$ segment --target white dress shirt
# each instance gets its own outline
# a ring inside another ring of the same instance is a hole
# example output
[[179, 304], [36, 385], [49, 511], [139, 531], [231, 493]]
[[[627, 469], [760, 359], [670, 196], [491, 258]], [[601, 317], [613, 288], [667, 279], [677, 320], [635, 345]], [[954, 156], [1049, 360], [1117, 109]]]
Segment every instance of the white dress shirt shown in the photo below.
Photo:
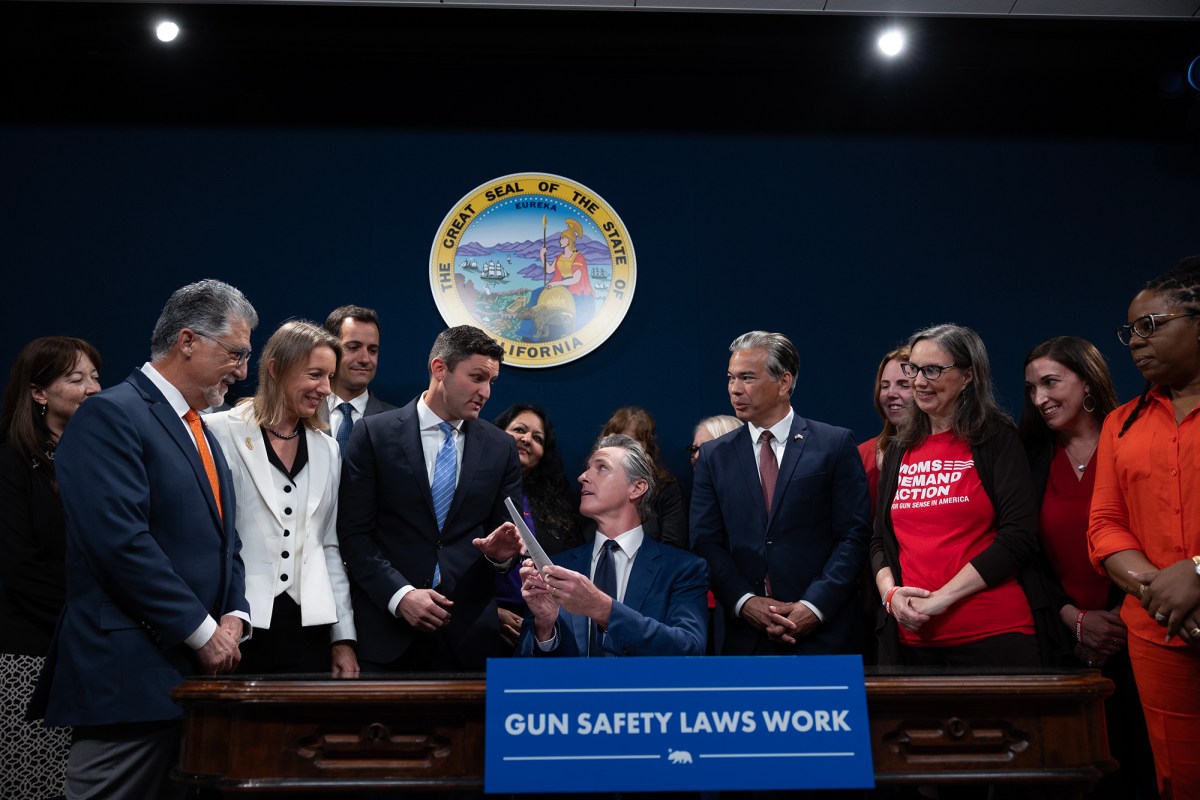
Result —
[[342, 403], [349, 402], [352, 408], [352, 423], [356, 423], [365, 415], [365, 411], [369, 398], [369, 391], [364, 391], [354, 399], [347, 401], [334, 394], [329, 395], [326, 399], [326, 407], [328, 414], [329, 433], [335, 436], [342, 423], [343, 415], [339, 407]]

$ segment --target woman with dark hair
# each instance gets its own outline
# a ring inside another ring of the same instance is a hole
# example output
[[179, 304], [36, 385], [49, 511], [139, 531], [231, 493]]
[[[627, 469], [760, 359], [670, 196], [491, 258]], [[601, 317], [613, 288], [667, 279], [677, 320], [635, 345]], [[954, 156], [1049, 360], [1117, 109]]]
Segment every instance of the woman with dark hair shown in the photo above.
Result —
[[1126, 323], [1116, 331], [1147, 383], [1139, 398], [1119, 407], [1106, 418], [1100, 435], [1088, 534], [1091, 561], [1127, 593], [1120, 615], [1128, 630], [1128, 647], [1149, 732], [1162, 798], [1200, 798], [1200, 640], [1200, 392], [1200, 255], [1182, 260], [1175, 269], [1147, 283], [1130, 304]]
[[1040, 508], [1039, 521], [1042, 549], [1051, 570], [1050, 582], [1063, 627], [1075, 642], [1076, 666], [1102, 667], [1104, 674], [1115, 682], [1116, 691], [1106, 702], [1110, 751], [1122, 766], [1117, 773], [1106, 776], [1089, 796], [1119, 798], [1151, 797], [1155, 794], [1151, 753], [1126, 646], [1126, 628], [1118, 613], [1123, 593], [1106, 576], [1098, 574], [1088, 561], [1087, 526], [1095, 479], [1095, 455], [1104, 419], [1118, 404], [1105, 359], [1091, 342], [1072, 336], [1059, 336], [1037, 345], [1025, 358], [1025, 400], [1019, 431], [1031, 468]]
[[687, 515], [680, 485], [674, 476], [662, 466], [659, 446], [657, 441], [655, 420], [646, 409], [635, 406], [626, 406], [616, 410], [604, 426], [599, 438], [615, 434], [624, 434], [638, 441], [653, 462], [657, 489], [652, 504], [652, 512], [643, 519], [643, 531], [654, 540], [686, 550], [690, 549]]
[[[912, 380], [915, 402], [884, 456], [871, 552], [871, 564], [882, 605], [878, 656], [881, 663], [968, 666], [1034, 666], [1057, 657], [1057, 647], [1039, 646], [1038, 635], [1058, 633], [1057, 609], [1031, 601], [1018, 578], [1037, 549], [1036, 504], [1028, 466], [1011, 419], [994, 400], [987, 352], [975, 331], [958, 325], [940, 325], [917, 332], [908, 343], [910, 359], [902, 364], [903, 373]], [[1050, 618], [1035, 625], [1034, 610]]]
[[886, 353], [877, 369], [873, 398], [875, 410], [883, 422], [883, 428], [878, 436], [862, 443], [858, 448], [867, 474], [873, 515], [877, 498], [880, 469], [887, 446], [908, 413], [913, 401], [912, 381], [904, 374], [900, 365], [908, 360], [909, 354], [905, 346]]
[[207, 424], [221, 447], [233, 476], [236, 495], [236, 527], [240, 535], [253, 637], [242, 643], [241, 673], [293, 673], [328, 672], [337, 677], [356, 677], [359, 671], [355, 648], [357, 639], [347, 574], [342, 560], [336, 526], [341, 466], [339, 447], [315, 412], [327, 398], [342, 355], [341, 340], [308, 321], [285, 322], [269, 339], [259, 360], [257, 393], [231, 410], [207, 416]]
[[0, 552], [0, 676], [4, 689], [0, 694], [0, 730], [4, 730], [4, 748], [8, 754], [0, 765], [0, 797], [44, 797], [62, 794], [71, 730], [24, 722], [25, 709], [45, 659], [55, 626], [65, 600], [65, 522], [54, 469], [54, 453], [65, 428], [82, 402], [99, 391], [100, 354], [87, 342], [69, 336], [37, 338], [22, 349], [11, 369], [0, 418]]
[[[563, 470], [562, 459], [553, 425], [543, 408], [533, 404], [519, 403], [509, 407], [496, 418], [494, 424], [512, 435], [516, 443], [522, 475], [523, 515], [527, 524], [547, 553], [552, 556], [581, 544], [584, 540], [579, 516]], [[527, 609], [521, 594], [521, 580], [517, 569], [496, 576], [496, 590], [501, 636], [506, 645], [505, 652], [511, 654], [519, 636], [523, 618]]]

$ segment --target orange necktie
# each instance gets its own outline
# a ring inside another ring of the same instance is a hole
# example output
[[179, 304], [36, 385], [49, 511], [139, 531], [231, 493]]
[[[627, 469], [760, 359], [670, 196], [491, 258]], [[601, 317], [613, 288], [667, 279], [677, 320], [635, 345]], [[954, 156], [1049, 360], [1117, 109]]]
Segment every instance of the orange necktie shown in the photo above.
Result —
[[188, 423], [198, 448], [200, 456], [216, 502], [219, 515], [223, 522], [223, 513], [221, 505], [219, 483], [214, 460], [210, 451], [198, 412], [194, 409], [189, 409], [183, 419]]

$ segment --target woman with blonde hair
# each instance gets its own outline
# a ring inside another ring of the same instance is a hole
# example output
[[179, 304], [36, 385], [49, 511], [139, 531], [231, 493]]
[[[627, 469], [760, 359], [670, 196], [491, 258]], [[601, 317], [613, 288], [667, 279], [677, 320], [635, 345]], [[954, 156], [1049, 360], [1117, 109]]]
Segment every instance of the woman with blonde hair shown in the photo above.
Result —
[[743, 423], [735, 417], [730, 415], [714, 415], [701, 420], [697, 425], [694, 431], [692, 444], [687, 448], [693, 470], [697, 462], [700, 448], [704, 443], [714, 440], [741, 427]]
[[337, 676], [355, 676], [358, 672], [349, 584], [340, 553], [336, 527], [340, 463], [338, 446], [315, 413], [327, 397], [343, 351], [339, 339], [307, 320], [286, 322], [269, 339], [259, 362], [259, 383], [255, 396], [227, 412], [210, 415], [206, 422], [221, 446], [232, 473], [237, 497], [236, 526], [242, 541], [253, 637], [242, 644], [241, 673], [330, 672]]

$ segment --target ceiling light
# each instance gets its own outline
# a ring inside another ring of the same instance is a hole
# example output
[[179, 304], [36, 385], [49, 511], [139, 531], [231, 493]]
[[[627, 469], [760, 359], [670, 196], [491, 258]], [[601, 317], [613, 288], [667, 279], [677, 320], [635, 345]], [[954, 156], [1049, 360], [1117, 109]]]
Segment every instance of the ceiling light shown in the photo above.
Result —
[[894, 57], [900, 53], [904, 48], [905, 44], [905, 36], [903, 31], [899, 29], [892, 29], [883, 33], [877, 41], [877, 45], [882, 53], [889, 57]]
[[163, 21], [158, 24], [155, 30], [157, 38], [164, 43], [174, 41], [180, 33], [180, 28], [174, 21]]

